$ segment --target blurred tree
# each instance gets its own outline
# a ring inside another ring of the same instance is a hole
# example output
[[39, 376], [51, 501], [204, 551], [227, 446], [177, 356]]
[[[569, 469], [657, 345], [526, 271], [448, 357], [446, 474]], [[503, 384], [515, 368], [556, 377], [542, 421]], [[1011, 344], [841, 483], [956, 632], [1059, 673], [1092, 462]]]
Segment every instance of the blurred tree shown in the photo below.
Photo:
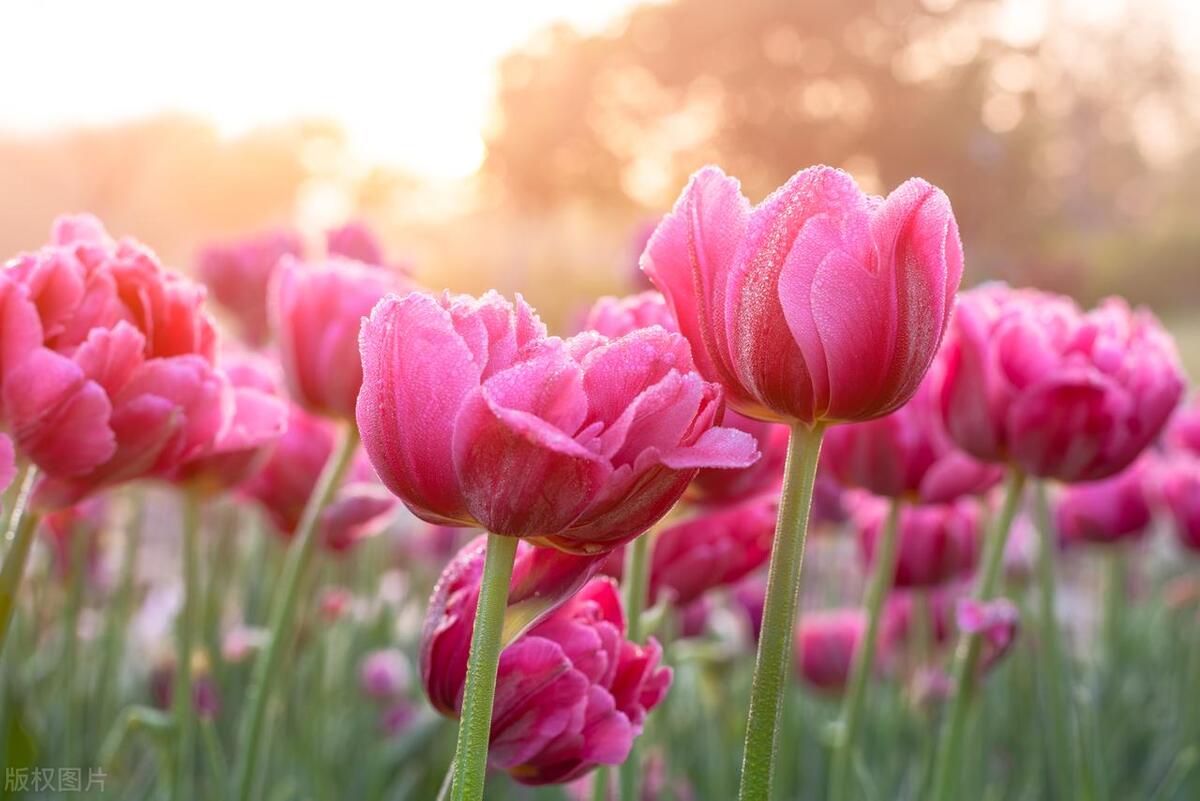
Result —
[[692, 171], [708, 161], [722, 164], [756, 201], [804, 164], [827, 163], [845, 167], [872, 191], [885, 191], [911, 175], [922, 175], [946, 189], [954, 201], [975, 279], [1029, 262], [1048, 281], [1078, 281], [1073, 258], [1045, 250], [1052, 235], [1065, 229], [1111, 229], [1151, 210], [1162, 175], [1147, 158], [1144, 119], [1151, 109], [1161, 130], [1174, 127], [1177, 140], [1196, 130], [1182, 108], [1188, 91], [1164, 25], [1140, 5], [1137, 17], [1102, 36], [1059, 13], [1052, 0], [1041, 15], [1030, 5], [980, 0], [844, 0], [834, 3], [775, 0], [677, 0], [638, 7], [614, 30], [587, 37], [565, 27], [552, 27], [503, 62], [484, 175], [501, 196], [528, 209], [546, 209], [571, 199], [612, 211], [666, 208]]

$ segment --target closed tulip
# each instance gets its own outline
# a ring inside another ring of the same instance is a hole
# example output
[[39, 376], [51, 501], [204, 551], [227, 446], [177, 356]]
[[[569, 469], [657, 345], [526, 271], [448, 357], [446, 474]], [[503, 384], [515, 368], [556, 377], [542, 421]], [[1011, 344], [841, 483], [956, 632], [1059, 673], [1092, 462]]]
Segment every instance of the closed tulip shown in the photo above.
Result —
[[482, 298], [414, 293], [402, 298], [390, 297], [377, 306], [362, 329], [363, 390], [359, 398], [357, 418], [364, 446], [383, 482], [425, 521], [479, 527], [496, 534], [526, 538], [572, 552], [605, 553], [642, 532], [669, 510], [701, 467], [747, 467], [758, 457], [752, 438], [742, 432], [717, 426], [723, 409], [721, 390], [694, 373], [686, 341], [656, 326], [612, 340], [593, 331], [565, 340], [546, 336], [545, 328], [520, 297], [514, 305], [492, 292]]
[[1151, 503], [1151, 468], [1145, 460], [1141, 460], [1109, 479], [1071, 485], [1065, 488], [1056, 500], [1054, 513], [1057, 530], [1066, 543], [1110, 543], [1143, 537], [1153, 518]]
[[1071, 482], [1103, 479], [1124, 470], [1159, 435], [1182, 394], [1183, 381], [1177, 353], [1169, 336], [1147, 311], [1132, 312], [1124, 302], [1113, 298], [1086, 314], [1067, 298], [992, 283], [963, 294], [946, 343], [946, 375], [941, 400], [948, 431], [960, 447], [982, 461], [1013, 463], [1032, 475]]
[[[903, 588], [936, 586], [973, 571], [979, 556], [981, 533], [981, 523], [977, 504], [966, 499], [947, 504], [927, 504], [907, 506], [901, 510], [898, 530], [897, 555], [893, 586]], [[887, 514], [886, 503], [874, 498], [859, 501], [852, 514], [859, 531], [862, 554], [868, 564], [872, 564]]]
[[808, 613], [801, 616], [795, 641], [797, 670], [802, 679], [814, 689], [838, 695], [845, 689], [855, 656], [862, 643], [866, 626], [866, 616], [861, 609], [835, 609]]
[[312, 412], [331, 417], [352, 420], [362, 378], [358, 347], [358, 335], [362, 319], [387, 292], [405, 288], [407, 280], [393, 273], [340, 257], [332, 257], [319, 264], [304, 264], [291, 257], [284, 257], [276, 271], [270, 292], [271, 318], [287, 383], [294, 399]]
[[735, 180], [712, 166], [697, 173], [652, 237], [642, 258], [642, 267], [667, 300], [692, 348], [701, 374], [726, 386], [733, 408], [754, 418], [806, 424], [867, 420], [900, 407], [915, 392], [942, 338], [962, 272], [962, 250], [950, 204], [944, 193], [920, 179], [909, 180], [884, 199], [865, 195], [846, 172], [824, 167], [804, 169], [759, 205], [752, 208]]
[[256, 347], [265, 344], [269, 337], [267, 293], [272, 274], [283, 255], [301, 257], [304, 249], [303, 242], [298, 233], [289, 229], [279, 229], [264, 232], [233, 241], [212, 243], [203, 248], [196, 259], [196, 275], [208, 288], [214, 300], [227, 310], [237, 325], [239, 332], [246, 343]]
[[[273, 443], [265, 460], [257, 470], [239, 486], [239, 492], [262, 506], [279, 534], [289, 539], [296, 531], [308, 500], [335, 446], [334, 424], [328, 420], [309, 413], [297, 405], [289, 404], [285, 432]], [[365, 536], [378, 530], [376, 526], [395, 506], [395, 500], [379, 483], [369, 463], [359, 452], [351, 464], [347, 479], [321, 514], [318, 531], [319, 542], [329, 551], [344, 552]]]
[[940, 362], [936, 361], [912, 400], [891, 414], [870, 421], [834, 427], [825, 436], [822, 452], [822, 467], [846, 486], [864, 489], [878, 496], [906, 499], [922, 503], [944, 503], [965, 495], [983, 493], [997, 484], [1003, 475], [999, 467], [976, 460], [959, 449], [945, 431], [938, 402], [941, 378]]
[[1192, 551], [1200, 552], [1200, 458], [1186, 457], [1176, 457], [1165, 462], [1162, 468], [1162, 491], [1166, 506], [1175, 527], [1180, 543]]

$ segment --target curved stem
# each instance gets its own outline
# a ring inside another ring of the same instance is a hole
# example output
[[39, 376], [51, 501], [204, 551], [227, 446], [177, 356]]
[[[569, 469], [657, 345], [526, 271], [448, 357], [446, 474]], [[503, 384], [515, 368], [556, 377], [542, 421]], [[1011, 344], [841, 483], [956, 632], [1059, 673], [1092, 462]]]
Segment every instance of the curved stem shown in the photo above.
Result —
[[4, 558], [3, 567], [0, 571], [0, 653], [1, 657], [16, 605], [17, 596], [34, 538], [39, 516], [28, 508], [29, 498], [38, 472], [35, 467], [27, 466], [17, 475], [16, 482], [20, 487], [9, 514], [9, 522], [6, 538], [11, 544]]
[[176, 761], [174, 773], [173, 797], [179, 801], [187, 798], [195, 777], [193, 764], [196, 724], [192, 667], [192, 661], [200, 588], [198, 569], [199, 548], [198, 539], [201, 500], [195, 492], [185, 491], [183, 501], [183, 518], [181, 552], [181, 563], [183, 583], [183, 602], [177, 621], [176, 669], [172, 693], [172, 714], [175, 721]]
[[502, 649], [501, 633], [518, 539], [489, 533], [470, 651], [455, 758], [455, 772], [451, 795], [452, 801], [482, 801], [484, 790], [498, 660]]
[[[638, 645], [642, 642], [642, 616], [648, 593], [650, 560], [649, 555], [652, 532], [646, 532], [632, 541], [628, 546], [624, 574], [624, 603], [627, 620], [627, 638]], [[619, 769], [619, 801], [636, 801], [640, 798], [641, 756], [636, 738], [626, 759]]]
[[334, 450], [327, 462], [308, 500], [296, 532], [289, 547], [282, 573], [274, 589], [271, 605], [269, 642], [260, 653], [254, 665], [246, 706], [241, 718], [239, 732], [238, 766], [235, 772], [235, 797], [239, 801], [249, 801], [257, 776], [258, 763], [268, 749], [269, 735], [264, 727], [267, 706], [284, 656], [291, 643], [300, 584], [315, 549], [321, 513], [331, 500], [341, 483], [358, 444], [357, 430], [349, 423], [343, 425]]
[[1040, 595], [1040, 614], [1042, 670], [1047, 701], [1049, 706], [1050, 736], [1048, 755], [1051, 778], [1055, 782], [1054, 797], [1071, 798], [1071, 785], [1073, 753], [1068, 727], [1071, 716], [1068, 692], [1068, 668], [1064, 661], [1056, 615], [1055, 560], [1057, 549], [1056, 534], [1051, 521], [1045, 481], [1039, 481], [1036, 490], [1036, 511], [1040, 542], [1038, 568], [1038, 576]]
[[864, 638], [854, 661], [849, 684], [843, 700], [841, 724], [832, 758], [829, 801], [842, 801], [849, 796], [850, 768], [862, 705], [866, 695], [867, 680], [873, 666], [878, 634], [884, 603], [893, 582], [898, 554], [898, 530], [902, 501], [897, 498], [892, 500], [887, 520], [877, 547], [866, 594], [867, 622]]
[[[939, 740], [935, 763], [930, 801], [944, 801], [948, 799], [954, 771], [959, 764], [959, 753], [965, 734], [982, 647], [981, 637], [964, 632], [960, 635], [956, 650], [954, 693]], [[989, 600], [994, 594], [1000, 577], [1004, 551], [1011, 525], [1021, 501], [1026, 475], [1014, 466], [1008, 473], [1003, 507], [995, 520], [995, 527], [985, 544], [976, 596], [979, 601]]]
[[804, 548], [811, 502], [824, 426], [820, 424], [811, 429], [798, 424], [791, 427], [783, 489], [772, 550], [761, 631], [753, 680], [743, 756], [739, 801], [768, 801], [778, 740], [778, 728], [785, 692], [790, 683], [790, 668]]

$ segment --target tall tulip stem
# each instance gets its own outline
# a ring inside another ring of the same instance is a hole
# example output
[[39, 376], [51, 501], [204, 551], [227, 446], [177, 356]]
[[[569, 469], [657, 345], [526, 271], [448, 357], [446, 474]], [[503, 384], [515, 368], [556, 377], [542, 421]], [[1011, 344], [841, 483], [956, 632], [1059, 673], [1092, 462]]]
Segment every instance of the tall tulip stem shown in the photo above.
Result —
[[340, 433], [337, 443], [309, 497], [296, 532], [289, 547], [282, 573], [273, 591], [269, 624], [269, 640], [255, 662], [245, 708], [240, 721], [239, 738], [239, 765], [235, 772], [235, 798], [239, 801], [247, 801], [252, 797], [259, 761], [268, 750], [269, 738], [264, 727], [267, 707], [285, 654], [290, 646], [294, 629], [299, 587], [315, 549], [321, 515], [341, 484], [358, 444], [357, 430], [347, 422]]
[[0, 658], [2, 658], [4, 646], [17, 603], [17, 596], [35, 536], [39, 516], [28, 508], [29, 497], [36, 478], [37, 469], [29, 465], [19, 473], [16, 480], [19, 489], [8, 515], [8, 524], [5, 538], [9, 544], [0, 573]]
[[187, 797], [194, 778], [193, 767], [196, 726], [192, 665], [192, 655], [195, 638], [198, 607], [201, 589], [198, 570], [201, 499], [196, 492], [185, 490], [183, 500], [183, 518], [181, 552], [183, 587], [183, 601], [176, 625], [177, 647], [176, 666], [172, 695], [173, 716], [175, 724], [176, 756], [173, 793], [176, 800], [181, 801]]
[[[653, 532], [646, 532], [632, 541], [627, 548], [623, 583], [624, 605], [627, 618], [627, 638], [636, 644], [642, 644], [642, 615], [648, 594], [650, 561], [649, 557], [650, 543]], [[641, 760], [637, 740], [633, 741], [629, 755], [619, 769], [619, 801], [636, 801], [640, 798]]]
[[[957, 645], [954, 678], [954, 694], [940, 735], [934, 769], [932, 791], [928, 797], [932, 801], [946, 801], [951, 797], [950, 790], [952, 779], [959, 764], [959, 755], [975, 690], [974, 685], [982, 651], [982, 637], [962, 632]], [[994, 596], [1000, 579], [1004, 551], [1011, 525], [1021, 502], [1025, 481], [1025, 473], [1013, 466], [1008, 475], [1003, 506], [994, 521], [994, 528], [987, 540], [980, 569], [976, 598], [984, 602]]]
[[865, 599], [867, 615], [867, 624], [863, 640], [855, 658], [848, 687], [843, 699], [840, 727], [832, 756], [829, 801], [842, 801], [849, 797], [850, 769], [862, 706], [865, 699], [867, 680], [873, 666], [884, 602], [892, 586], [898, 554], [898, 531], [902, 500], [892, 499], [887, 520], [877, 547]]
[[470, 649], [454, 765], [454, 775], [451, 797], [452, 801], [482, 801], [485, 781], [497, 668], [502, 646], [501, 634], [518, 539], [489, 533]]
[[761, 631], [753, 680], [744, 749], [739, 801], [768, 801], [778, 743], [778, 729], [785, 693], [790, 683], [790, 665], [806, 533], [824, 426], [819, 424], [812, 428], [797, 424], [791, 427], [784, 482], [771, 556]]
[[1048, 705], [1051, 741], [1048, 753], [1051, 776], [1055, 784], [1055, 797], [1072, 798], [1071, 778], [1074, 772], [1072, 765], [1074, 752], [1068, 728], [1070, 720], [1069, 696], [1067, 692], [1069, 677], [1063, 655], [1056, 613], [1055, 560], [1057, 549], [1057, 537], [1051, 521], [1045, 483], [1041, 480], [1036, 487], [1036, 510], [1040, 544], [1038, 566], [1042, 671]]

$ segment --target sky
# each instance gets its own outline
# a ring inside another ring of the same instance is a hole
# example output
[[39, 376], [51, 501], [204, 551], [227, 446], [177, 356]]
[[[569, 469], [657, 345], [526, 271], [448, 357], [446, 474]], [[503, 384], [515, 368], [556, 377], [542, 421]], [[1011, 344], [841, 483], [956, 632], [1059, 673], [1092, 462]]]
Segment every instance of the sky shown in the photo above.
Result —
[[[208, 0], [204, 3], [149, 0], [0, 0], [0, 129], [35, 133], [81, 125], [108, 124], [169, 111], [190, 112], [207, 118], [223, 134], [233, 136], [254, 128], [304, 115], [336, 119], [348, 133], [352, 152], [364, 162], [390, 165], [427, 178], [452, 180], [473, 173], [484, 156], [482, 133], [487, 123], [498, 59], [552, 21], [566, 21], [585, 31], [601, 30], [635, 4], [636, 0], [504, 0], [500, 2], [341, 0], [335, 4], [241, 0]], [[1131, 0], [1008, 0], [1015, 31], [1034, 26], [1048, 4], [1060, 3], [1072, 14], [1102, 15]], [[1200, 29], [1200, 0], [1163, 0], [1178, 18], [1180, 34], [1193, 40]]]

